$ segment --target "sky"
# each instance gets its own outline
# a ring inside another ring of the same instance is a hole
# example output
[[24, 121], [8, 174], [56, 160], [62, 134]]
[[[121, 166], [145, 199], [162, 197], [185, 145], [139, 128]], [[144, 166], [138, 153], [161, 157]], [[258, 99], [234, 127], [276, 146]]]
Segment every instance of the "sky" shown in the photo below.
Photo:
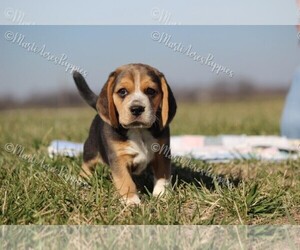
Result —
[[[107, 1], [100, 1], [102, 4], [89, 9], [89, 0], [84, 7], [79, 1], [72, 1], [72, 12], [69, 5], [61, 3], [59, 7], [40, 5], [35, 1], [22, 2], [14, 1], [2, 1], [0, 20], [0, 47], [1, 51], [0, 62], [0, 97], [10, 96], [23, 99], [35, 94], [75, 88], [70, 71], [60, 64], [66, 63], [77, 66], [84, 74], [90, 86], [95, 92], [99, 92], [111, 71], [121, 65], [133, 62], [139, 62], [149, 64], [157, 68], [165, 74], [170, 84], [179, 87], [206, 86], [217, 81], [237, 82], [242, 79], [248, 79], [260, 86], [287, 86], [291, 81], [293, 73], [299, 64], [299, 41], [294, 23], [296, 8], [295, 1], [266, 0], [258, 5], [252, 1], [243, 5], [233, 0], [226, 1], [226, 6], [214, 0], [208, 1], [205, 6], [202, 1], [177, 2], [159, 1], [144, 4], [134, 1], [125, 4], [121, 2], [113, 6]], [[211, 61], [233, 73], [232, 77], [223, 72], [212, 72], [212, 67], [195, 60], [191, 53], [202, 58], [213, 57]], [[55, 57], [65, 59], [59, 64], [54, 61]], [[36, 47], [35, 52], [26, 46]], [[35, 25], [17, 25], [26, 23]], [[233, 11], [238, 15], [232, 16]], [[180, 53], [179, 46], [183, 47]], [[183, 11], [185, 7], [189, 12]], [[173, 46], [177, 45], [177, 51]]]
[[[206, 24], [215, 25], [221, 25], [230, 24], [239, 25], [243, 24], [254, 25], [292, 25], [296, 23], [298, 14], [295, 0], [228, 0], [224, 1], [216, 0], [190, 0], [186, 1], [180, 0], [175, 1], [171, 0], [153, 0], [149, 1], [131, 0], [123, 1], [125, 0], [84, 0], [60, 1], [59, 4], [55, 1], [51, 1], [29, 0], [25, 1], [21, 0], [1, 0], [0, 9], [1, 14], [8, 8], [23, 11], [26, 15], [26, 20], [38, 24], [113, 24], [117, 25], [124, 24], [157, 24], [152, 12], [154, 8], [170, 12], [173, 20], [182, 24], [193, 24], [202, 25]], [[0, 24], [11, 24], [10, 20], [4, 15], [0, 16]]]

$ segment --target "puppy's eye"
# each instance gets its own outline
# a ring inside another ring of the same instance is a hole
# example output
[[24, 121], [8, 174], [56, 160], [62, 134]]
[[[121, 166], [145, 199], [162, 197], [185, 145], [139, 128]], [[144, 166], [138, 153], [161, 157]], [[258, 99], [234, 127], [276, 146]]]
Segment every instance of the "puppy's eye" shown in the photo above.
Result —
[[117, 92], [120, 97], [124, 98], [128, 93], [128, 91], [124, 88], [121, 89]]
[[154, 89], [149, 87], [149, 88], [146, 89], [145, 93], [150, 96], [154, 96], [156, 94], [156, 90], [154, 90]]

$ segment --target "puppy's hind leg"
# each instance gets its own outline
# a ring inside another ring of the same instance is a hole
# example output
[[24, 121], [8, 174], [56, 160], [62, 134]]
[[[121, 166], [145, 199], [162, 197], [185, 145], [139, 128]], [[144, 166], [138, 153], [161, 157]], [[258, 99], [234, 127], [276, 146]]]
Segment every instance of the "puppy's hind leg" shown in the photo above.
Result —
[[82, 167], [80, 172], [80, 176], [88, 179], [92, 176], [95, 170], [96, 165], [98, 162], [102, 162], [101, 157], [99, 153], [97, 145], [93, 139], [92, 141], [89, 137], [84, 144], [83, 162]]
[[101, 161], [100, 160], [99, 155], [95, 157], [95, 158], [85, 162], [85, 160], [83, 163], [81, 168], [80, 175], [82, 177], [87, 178], [89, 179], [93, 174], [95, 170], [96, 164]]

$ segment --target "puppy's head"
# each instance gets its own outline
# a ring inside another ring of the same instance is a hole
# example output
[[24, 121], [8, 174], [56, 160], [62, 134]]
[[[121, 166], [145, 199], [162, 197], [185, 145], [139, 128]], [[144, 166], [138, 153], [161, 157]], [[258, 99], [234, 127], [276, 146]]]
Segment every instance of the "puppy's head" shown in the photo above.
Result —
[[117, 127], [120, 125], [126, 129], [135, 128], [150, 128], [155, 122], [159, 123], [161, 129], [167, 126], [173, 118], [176, 112], [176, 103], [172, 92], [163, 74], [156, 69], [150, 66], [142, 64], [130, 64], [119, 67], [111, 73], [98, 98], [97, 105], [97, 109], [101, 118], [113, 127]]

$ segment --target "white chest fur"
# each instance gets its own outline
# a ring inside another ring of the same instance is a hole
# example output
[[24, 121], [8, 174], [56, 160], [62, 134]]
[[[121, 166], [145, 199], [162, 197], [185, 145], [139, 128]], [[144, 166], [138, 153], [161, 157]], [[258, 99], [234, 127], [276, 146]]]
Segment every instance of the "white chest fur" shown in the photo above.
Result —
[[128, 154], [133, 155], [133, 164], [135, 167], [133, 174], [139, 174], [146, 168], [148, 163], [153, 159], [154, 155], [154, 153], [152, 149], [151, 150], [151, 145], [156, 142], [156, 140], [147, 129], [130, 129], [127, 134], [130, 146], [126, 150]]

